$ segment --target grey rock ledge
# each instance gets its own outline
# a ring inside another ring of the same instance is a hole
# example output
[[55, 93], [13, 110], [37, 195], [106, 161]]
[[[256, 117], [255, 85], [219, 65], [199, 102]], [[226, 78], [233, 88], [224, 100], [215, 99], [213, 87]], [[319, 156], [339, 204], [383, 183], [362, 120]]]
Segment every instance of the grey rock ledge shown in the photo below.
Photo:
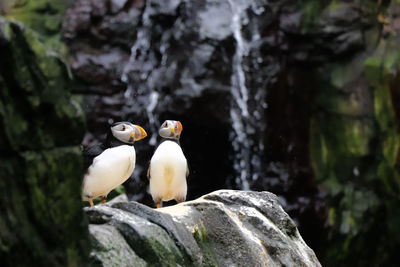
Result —
[[225, 190], [221, 190], [206, 195], [198, 199], [157, 210], [138, 203], [119, 199], [108, 204], [85, 208], [90, 223], [89, 228], [93, 249], [91, 255], [92, 264], [102, 266], [246, 266], [321, 266], [314, 252], [304, 242], [291, 218], [285, 213], [274, 194], [267, 192], [260, 192]]

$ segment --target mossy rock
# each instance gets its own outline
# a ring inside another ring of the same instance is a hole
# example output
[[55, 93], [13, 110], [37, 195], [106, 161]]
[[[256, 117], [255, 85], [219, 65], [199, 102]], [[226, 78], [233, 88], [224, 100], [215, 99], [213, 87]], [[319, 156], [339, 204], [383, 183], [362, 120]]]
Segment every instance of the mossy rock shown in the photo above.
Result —
[[[36, 33], [17, 23], [9, 23], [0, 17], [0, 28], [4, 41], [1, 48], [0, 54], [2, 58], [0, 84], [5, 89], [1, 91], [2, 100], [0, 103], [4, 126], [1, 130], [8, 140], [9, 144], [14, 150], [48, 148], [79, 143], [84, 132], [84, 122], [83, 113], [79, 106], [70, 96], [69, 89], [71, 82], [67, 68], [58, 52], [46, 46], [38, 39]], [[66, 126], [75, 134], [67, 134], [64, 130]]]
[[0, 97], [0, 153], [0, 188], [2, 193], [0, 197], [0, 207], [2, 214], [0, 221], [1, 230], [0, 237], [0, 257], [6, 266], [80, 266], [85, 265], [89, 248], [87, 224], [83, 215], [80, 191], [83, 167], [80, 144], [85, 128], [84, 118], [79, 106], [72, 100], [69, 91], [70, 78], [66, 67], [58, 53], [43, 43], [37, 34], [20, 23], [10, 22], [0, 16]]
[[[328, 220], [330, 227], [330, 246], [323, 261], [331, 266], [345, 265], [360, 266], [370, 265], [389, 266], [391, 259], [396, 258], [396, 243], [400, 242], [400, 231], [392, 225], [399, 222], [398, 215], [393, 215], [400, 203], [400, 177], [395, 165], [398, 159], [400, 142], [391, 87], [396, 76], [400, 75], [400, 55], [398, 33], [392, 32], [382, 37], [382, 17], [398, 9], [393, 2], [388, 9], [387, 3], [378, 7], [372, 0], [363, 4], [363, 10], [370, 14], [363, 19], [370, 22], [369, 28], [365, 30], [364, 50], [350, 57], [337, 59], [326, 64], [317, 71], [318, 81], [316, 91], [315, 111], [312, 117], [310, 126], [310, 150], [313, 167], [317, 178], [328, 193], [330, 201], [330, 207]], [[330, 1], [336, 4], [344, 1]], [[392, 241], [384, 241], [386, 236]], [[390, 14], [387, 19], [390, 26]], [[366, 247], [365, 244], [374, 244]], [[354, 255], [360, 256], [354, 259]]]
[[21, 22], [31, 29], [39, 33], [43, 38], [47, 45], [58, 48], [61, 46], [60, 39], [60, 35], [65, 12], [72, 3], [72, 0], [21, 0], [10, 1], [10, 3], [7, 8], [7, 18]]

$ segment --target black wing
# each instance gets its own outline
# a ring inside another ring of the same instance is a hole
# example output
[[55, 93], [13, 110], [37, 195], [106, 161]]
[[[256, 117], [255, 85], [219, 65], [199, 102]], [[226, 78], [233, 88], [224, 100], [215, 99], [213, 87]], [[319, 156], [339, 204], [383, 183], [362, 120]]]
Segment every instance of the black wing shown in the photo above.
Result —
[[87, 147], [83, 147], [83, 149], [82, 154], [83, 152], [84, 166], [85, 170], [87, 170], [92, 163], [94, 158], [101, 154], [105, 149], [104, 149], [102, 145], [95, 145], [93, 146]]

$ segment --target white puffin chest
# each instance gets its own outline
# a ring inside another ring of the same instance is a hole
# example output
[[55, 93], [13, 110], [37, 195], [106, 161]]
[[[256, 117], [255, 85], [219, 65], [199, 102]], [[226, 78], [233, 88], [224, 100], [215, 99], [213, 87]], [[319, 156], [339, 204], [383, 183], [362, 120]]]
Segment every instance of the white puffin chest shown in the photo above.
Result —
[[165, 141], [159, 145], [152, 158], [150, 164], [150, 192], [154, 198], [160, 198], [164, 201], [168, 201], [177, 197], [186, 196], [187, 187], [186, 182], [187, 161], [180, 146], [176, 143], [172, 141]]
[[87, 173], [84, 177], [83, 188], [83, 199], [87, 199], [89, 196], [93, 198], [107, 195], [112, 190], [127, 180], [132, 174], [135, 166], [136, 156], [134, 146], [122, 145], [117, 147], [106, 149], [101, 154], [94, 158], [93, 162], [90, 166]]

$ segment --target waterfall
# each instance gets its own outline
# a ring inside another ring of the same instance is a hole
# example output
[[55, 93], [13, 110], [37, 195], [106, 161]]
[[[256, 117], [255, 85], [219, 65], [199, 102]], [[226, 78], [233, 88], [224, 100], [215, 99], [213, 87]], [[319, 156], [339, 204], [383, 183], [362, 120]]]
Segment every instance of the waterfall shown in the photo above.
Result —
[[[151, 79], [149, 79], [149, 85], [144, 86], [133, 78], [130, 79], [129, 74], [136, 72], [136, 73], [140, 73], [140, 79], [145, 80], [149, 78], [149, 73], [153, 70], [153, 66], [147, 63], [145, 67], [142, 63], [146, 61], [145, 56], [151, 48], [150, 45], [150, 34], [151, 22], [149, 16], [151, 1], [146, 1], [146, 5], [143, 9], [142, 19], [141, 20], [143, 24], [140, 28], [137, 34], [137, 39], [131, 49], [131, 54], [129, 62], [125, 67], [124, 71], [121, 78], [122, 81], [128, 85], [124, 95], [127, 103], [130, 104], [135, 103], [140, 105], [146, 113], [151, 130], [151, 136], [149, 142], [150, 145], [155, 146], [158, 134], [159, 120], [155, 110], [159, 101], [159, 93], [151, 88]], [[137, 86], [137, 84], [141, 84], [142, 86]], [[135, 97], [135, 101], [131, 100]], [[137, 92], [136, 94], [132, 92]]]
[[241, 32], [241, 12], [244, 10], [233, 0], [228, 0], [233, 14], [232, 21], [232, 29], [234, 38], [236, 42], [236, 49], [232, 64], [231, 89], [232, 99], [230, 114], [233, 127], [233, 133], [230, 135], [233, 142], [233, 148], [235, 153], [233, 165], [237, 175], [235, 180], [236, 184], [243, 190], [249, 190], [248, 176], [251, 172], [250, 163], [250, 145], [249, 140], [247, 137], [247, 125], [246, 120], [250, 120], [250, 116], [248, 106], [248, 91], [246, 87], [246, 79], [242, 64], [243, 56], [245, 56], [247, 52], [247, 44], [243, 38]]
[[159, 123], [158, 116], [156, 116], [154, 111], [157, 104], [158, 103], [159, 93], [155, 91], [152, 91], [149, 98], [150, 99], [149, 104], [146, 108], [147, 115], [149, 119], [149, 124], [153, 126], [152, 133], [149, 143], [150, 145], [155, 146], [156, 144], [158, 133], [157, 128], [158, 130]]
[[[261, 42], [258, 26], [251, 20], [265, 11], [260, 6], [249, 1], [237, 0], [225, 0], [223, 5], [215, 5], [219, 8], [225, 7], [225, 19], [214, 25], [188, 16], [174, 20], [176, 12], [166, 17], [162, 16], [155, 20], [153, 15], [160, 7], [151, 1], [147, 1], [141, 16], [142, 25], [138, 28], [136, 41], [131, 48], [131, 55], [128, 63], [121, 78], [127, 85], [125, 100], [127, 112], [135, 117], [145, 118], [148, 122], [146, 126], [151, 134], [149, 138], [149, 144], [155, 146], [157, 139], [160, 115], [167, 111], [170, 104], [185, 103], [180, 109], [186, 109], [192, 103], [208, 95], [204, 88], [219, 87], [221, 82], [220, 77], [201, 77], [210, 73], [206, 71], [213, 62], [213, 53], [221, 53], [210, 43], [205, 46], [205, 37], [200, 34], [192, 34], [191, 30], [196, 29], [197, 23], [206, 30], [214, 27], [227, 34], [220, 40], [212, 31], [209, 37], [217, 46], [225, 47], [231, 52], [229, 45], [234, 45], [235, 49], [228, 55], [231, 65], [222, 70], [230, 77], [230, 89], [217, 94], [223, 94], [230, 99], [229, 113], [223, 119], [225, 123], [231, 122], [229, 137], [233, 152], [230, 161], [229, 171], [234, 170], [226, 184], [248, 191], [253, 181], [260, 177], [262, 163], [265, 108], [265, 75], [270, 72], [260, 71], [259, 67], [267, 63], [258, 48]], [[227, 44], [222, 41], [231, 34], [233, 44]], [[219, 10], [210, 11], [206, 9], [198, 14], [213, 14]], [[188, 121], [192, 128], [198, 127], [195, 121]], [[189, 12], [182, 3], [180, 12]], [[185, 55], [192, 55], [191, 59], [182, 57], [181, 52]], [[162, 26], [155, 27], [161, 20], [165, 20]], [[185, 46], [180, 38], [188, 42]], [[197, 56], [198, 51], [204, 58]], [[179, 52], [174, 45], [180, 47]], [[245, 67], [250, 67], [250, 73]]]
[[[246, 77], [243, 59], [249, 55], [249, 49], [257, 43], [260, 37], [259, 33], [255, 30], [252, 31], [252, 39], [248, 41], [242, 37], [242, 25], [248, 24], [248, 18], [245, 12], [248, 7], [248, 3], [236, 0], [228, 0], [232, 11], [232, 21], [231, 25], [234, 39], [236, 43], [236, 48], [232, 63], [231, 89], [232, 99], [230, 113], [233, 131], [230, 137], [233, 144], [233, 149], [235, 154], [234, 159], [233, 166], [237, 176], [235, 180], [237, 186], [245, 191], [250, 189], [249, 181], [257, 179], [261, 170], [261, 154], [263, 153], [264, 145], [261, 137], [259, 137], [259, 143], [255, 145], [254, 136], [263, 131], [261, 126], [262, 122], [262, 111], [265, 107], [264, 102], [265, 96], [260, 94], [261, 91], [256, 92], [253, 99], [251, 99], [250, 89], [246, 85]], [[249, 100], [254, 100], [256, 104], [250, 105]], [[258, 12], [263, 12], [263, 10], [258, 10]], [[256, 62], [256, 66], [261, 62]]]
[[[125, 98], [129, 98], [133, 96], [132, 82], [129, 81], [129, 73], [132, 71], [138, 71], [141, 69], [137, 67], [137, 57], [142, 55], [140, 55], [139, 51], [148, 51], [150, 48], [150, 44], [148, 38], [147, 39], [148, 33], [148, 28], [150, 25], [148, 10], [148, 6], [150, 3], [150, 1], [146, 1], [146, 5], [143, 12], [142, 17], [143, 26], [139, 30], [137, 34], [137, 39], [131, 49], [131, 55], [128, 63], [125, 67], [123, 73], [121, 77], [121, 81], [128, 84], [127, 89], [125, 93]], [[147, 73], [143, 72], [142, 78], [145, 79]]]

